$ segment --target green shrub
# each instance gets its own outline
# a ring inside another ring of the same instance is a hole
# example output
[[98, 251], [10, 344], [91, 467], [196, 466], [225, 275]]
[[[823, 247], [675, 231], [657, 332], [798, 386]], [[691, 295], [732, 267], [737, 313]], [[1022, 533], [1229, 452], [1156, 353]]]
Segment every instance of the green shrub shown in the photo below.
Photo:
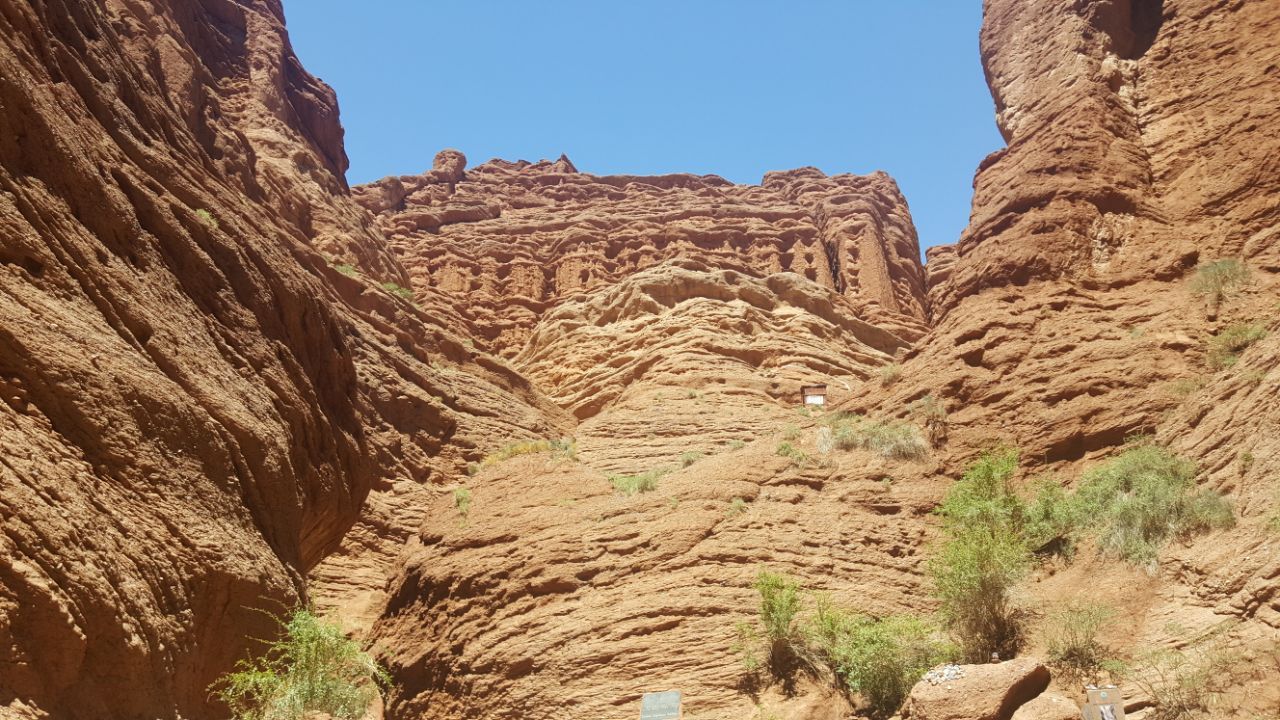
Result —
[[665, 472], [661, 470], [652, 470], [644, 473], [632, 475], [612, 475], [607, 478], [617, 491], [629, 496], [639, 493], [651, 492], [657, 488], [657, 481]]
[[1115, 610], [1102, 604], [1082, 602], [1069, 602], [1050, 613], [1047, 618], [1044, 632], [1047, 650], [1048, 662], [1056, 676], [1061, 676], [1071, 685], [1079, 685], [1085, 682], [1097, 682], [1099, 673], [1109, 664], [1110, 652], [1099, 642], [1097, 635], [1115, 616]]
[[487, 468], [501, 462], [520, 455], [548, 452], [552, 453], [554, 457], [562, 458], [576, 461], [576, 441], [572, 438], [563, 438], [558, 440], [528, 440], [512, 442], [487, 455], [478, 463], [473, 463], [468, 466], [468, 474], [473, 475]]
[[801, 435], [801, 431], [799, 427], [795, 425], [789, 424], [784, 427], [783, 434], [784, 440], [791, 441], [795, 441], [799, 439]]
[[793, 465], [803, 465], [808, 459], [808, 455], [788, 442], [781, 442], [778, 446], [775, 452], [778, 456], [787, 457], [791, 459]]
[[731, 518], [745, 514], [748, 509], [748, 504], [742, 497], [733, 497], [725, 514]]
[[197, 209], [195, 212], [196, 216], [207, 226], [216, 231], [220, 226], [218, 221], [208, 209]]
[[1240, 354], [1249, 347], [1267, 336], [1263, 325], [1257, 324], [1236, 323], [1229, 326], [1209, 340], [1208, 360], [1211, 366], [1217, 369], [1221, 369], [1232, 366], [1237, 362]]
[[359, 274], [359, 272], [355, 265], [351, 264], [336, 264], [332, 267], [340, 273], [349, 277], [353, 277]]
[[920, 460], [927, 456], [928, 445], [915, 427], [906, 423], [870, 420], [856, 415], [839, 414], [828, 421], [832, 430], [835, 447], [841, 450], [868, 449], [888, 459]]
[[740, 439], [735, 439], [730, 441], [729, 445], [731, 450], [739, 450], [745, 447], [746, 442]]
[[704, 453], [693, 451], [688, 451], [681, 454], [680, 459], [681, 467], [689, 467], [704, 457]]
[[1080, 519], [1077, 506], [1073, 499], [1061, 485], [1050, 479], [1044, 479], [1037, 483], [1032, 500], [1023, 508], [1022, 533], [1029, 548], [1037, 553], [1058, 554], [1070, 557], [1074, 552], [1075, 537]]
[[1017, 450], [1000, 450], [983, 455], [949, 491], [937, 512], [942, 516], [945, 540], [938, 553], [928, 561], [927, 567], [934, 583], [943, 621], [968, 662], [985, 662], [994, 651], [1005, 658], [1015, 655], [1024, 642], [1024, 612], [1012, 600], [1010, 591], [1031, 567], [1032, 555], [1022, 532], [1025, 506], [1013, 491], [1010, 482], [1018, 462]]
[[867, 700], [873, 717], [883, 718], [894, 714], [913, 685], [935, 664], [955, 658], [953, 648], [940, 640], [936, 627], [911, 616], [895, 616], [879, 619], [840, 608], [823, 595], [815, 597], [805, 593], [797, 581], [777, 573], [762, 570], [754, 585], [760, 596], [759, 623], [739, 623], [736, 628], [737, 640], [734, 646], [749, 673], [767, 667], [777, 676], [786, 680], [796, 669], [830, 678], [846, 690], [858, 693]]
[[240, 669], [227, 675], [211, 687], [219, 699], [228, 705], [237, 720], [301, 720], [316, 713], [324, 713], [338, 720], [355, 720], [363, 716], [370, 705], [379, 696], [378, 684], [388, 684], [391, 677], [355, 641], [348, 639], [337, 625], [322, 621], [309, 610], [299, 609], [281, 624], [285, 632], [282, 639], [269, 643], [266, 653], [256, 660], [243, 660], [236, 666]]
[[468, 516], [472, 498], [470, 490], [465, 487], [458, 487], [453, 492], [453, 498], [455, 506], [458, 510], [464, 519]]
[[772, 643], [790, 643], [797, 638], [797, 627], [796, 622], [801, 600], [801, 588], [799, 582], [783, 574], [762, 570], [758, 573], [754, 586], [760, 596], [759, 616], [764, 629], [765, 637]]
[[380, 284], [381, 288], [385, 291], [402, 299], [411, 300], [414, 298], [414, 292], [410, 289], [400, 286], [393, 282], [388, 281]]
[[835, 606], [828, 598], [818, 597], [813, 619], [806, 627], [808, 652], [829, 667], [848, 689], [861, 695], [868, 703], [872, 717], [887, 718], [896, 712], [912, 688], [929, 669], [954, 657], [954, 648], [939, 640], [937, 629], [919, 618], [900, 615], [878, 619], [850, 612]]
[[1223, 300], [1232, 292], [1247, 282], [1249, 278], [1249, 271], [1243, 262], [1232, 257], [1204, 263], [1198, 266], [1196, 275], [1191, 282], [1191, 292], [1207, 297], [1212, 309], [1215, 313]]
[[1234, 520], [1230, 506], [1224, 498], [1210, 490], [1195, 490], [1196, 468], [1193, 464], [1180, 459], [1165, 449], [1151, 445], [1137, 445], [1085, 474], [1075, 497], [1079, 517], [1088, 519], [1092, 531], [1097, 533], [1099, 548], [1105, 554], [1120, 557], [1136, 564], [1154, 567], [1161, 545], [1170, 538], [1184, 538], [1213, 529], [1232, 527]]

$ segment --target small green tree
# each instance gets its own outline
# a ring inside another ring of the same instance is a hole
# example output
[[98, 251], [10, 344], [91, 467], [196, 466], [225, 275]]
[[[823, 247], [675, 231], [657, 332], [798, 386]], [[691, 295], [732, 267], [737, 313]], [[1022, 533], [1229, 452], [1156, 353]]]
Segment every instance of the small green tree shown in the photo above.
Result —
[[935, 593], [941, 602], [941, 616], [967, 661], [984, 663], [994, 651], [1005, 658], [1014, 655], [1024, 642], [1024, 612], [1012, 600], [1010, 591], [1031, 567], [1032, 555], [1022, 533], [1025, 506], [1012, 489], [1010, 481], [1018, 463], [1017, 450], [1000, 450], [983, 455], [948, 493], [937, 512], [943, 517], [943, 528], [946, 540], [927, 566], [935, 586]]
[[307, 609], [297, 609], [285, 620], [280, 620], [285, 636], [268, 644], [267, 651], [257, 659], [240, 661], [236, 672], [229, 673], [211, 687], [217, 697], [228, 705], [237, 720], [301, 720], [312, 713], [325, 713], [338, 720], [358, 720], [379, 695], [378, 685], [390, 684], [390, 675], [354, 641], [346, 637], [337, 625], [323, 621]]

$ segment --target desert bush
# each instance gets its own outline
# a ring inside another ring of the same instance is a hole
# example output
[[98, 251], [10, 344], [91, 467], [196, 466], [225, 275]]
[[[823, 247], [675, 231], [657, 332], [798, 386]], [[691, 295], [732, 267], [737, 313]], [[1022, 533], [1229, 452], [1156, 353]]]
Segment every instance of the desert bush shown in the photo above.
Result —
[[1032, 497], [1022, 511], [1022, 533], [1029, 548], [1036, 553], [1062, 555], [1068, 557], [1074, 555], [1075, 539], [1080, 518], [1077, 505], [1065, 489], [1051, 478], [1045, 478], [1036, 483]]
[[552, 453], [554, 457], [576, 460], [576, 441], [572, 438], [564, 438], [557, 440], [528, 440], [512, 442], [487, 455], [478, 463], [474, 463], [468, 466], [468, 473], [472, 475], [491, 466], [520, 455], [548, 452]]
[[1115, 617], [1115, 610], [1102, 604], [1082, 602], [1069, 602], [1057, 608], [1047, 616], [1044, 631], [1048, 662], [1056, 676], [1062, 676], [1069, 684], [1078, 685], [1086, 681], [1093, 682], [1111, 659], [1109, 650], [1098, 641], [1098, 634]]
[[306, 609], [298, 609], [281, 622], [284, 633], [282, 639], [269, 643], [263, 657], [238, 663], [238, 670], [227, 675], [211, 687], [217, 697], [228, 705], [237, 720], [299, 720], [322, 712], [337, 720], [355, 720], [363, 716], [379, 693], [378, 684], [389, 684], [390, 676], [356, 642], [346, 637], [337, 625], [325, 622]]
[[891, 386], [901, 378], [902, 372], [901, 365], [895, 362], [880, 368], [877, 373], [881, 387]]
[[784, 441], [777, 446], [775, 453], [779, 456], [790, 458], [793, 465], [803, 465], [808, 459], [808, 455], [801, 450], [790, 443]]
[[896, 712], [911, 689], [931, 667], [954, 658], [954, 648], [940, 639], [936, 628], [919, 618], [901, 615], [878, 619], [850, 612], [836, 606], [824, 597], [817, 597], [814, 616], [805, 629], [808, 654], [826, 665], [846, 688], [861, 695], [867, 701], [872, 717], [885, 718]]
[[704, 457], [703, 453], [695, 451], [688, 451], [681, 454], [680, 461], [682, 467], [689, 467]]
[[736, 517], [746, 513], [748, 509], [748, 504], [742, 497], [733, 497], [725, 514], [729, 517]]
[[739, 450], [745, 447], [746, 442], [740, 439], [735, 439], [730, 441], [729, 446], [731, 450]]
[[1221, 369], [1232, 366], [1238, 361], [1240, 353], [1266, 336], [1265, 328], [1261, 324], [1237, 323], [1225, 328], [1219, 333], [1210, 339], [1208, 343], [1208, 360], [1211, 366], [1217, 369]]
[[1232, 667], [1240, 661], [1238, 654], [1228, 649], [1223, 638], [1215, 634], [1188, 644], [1180, 650], [1162, 649], [1141, 654], [1129, 670], [1128, 679], [1156, 703], [1149, 717], [1153, 720], [1190, 720], [1208, 715], [1221, 708], [1233, 683]]
[[353, 277], [359, 274], [359, 272], [355, 265], [351, 264], [334, 264], [334, 269], [340, 273], [349, 277]]
[[464, 519], [468, 516], [471, 503], [471, 493], [469, 489], [465, 487], [458, 487], [453, 492], [453, 498], [455, 506]]
[[942, 640], [935, 626], [912, 616], [872, 617], [837, 606], [827, 596], [806, 594], [797, 581], [777, 573], [762, 570], [754, 585], [760, 596], [759, 622], [738, 624], [736, 649], [749, 673], [768, 667], [779, 678], [786, 679], [798, 669], [833, 681], [845, 690], [854, 692], [866, 699], [874, 717], [888, 717], [895, 712], [914, 684], [935, 664], [955, 658], [954, 648]]
[[207, 226], [216, 231], [220, 226], [218, 221], [208, 209], [197, 209], [195, 212], [196, 216]]
[[385, 291], [402, 299], [411, 300], [414, 298], [414, 292], [410, 289], [400, 286], [396, 283], [388, 281], [381, 283], [380, 287]]
[[1196, 274], [1191, 283], [1191, 291], [1208, 299], [1212, 313], [1216, 312], [1222, 301], [1230, 294], [1248, 281], [1249, 275], [1247, 266], [1237, 258], [1226, 258], [1204, 263], [1198, 266]]
[[828, 423], [832, 430], [835, 447], [842, 450], [867, 449], [890, 459], [920, 460], [927, 456], [928, 450], [927, 444], [916, 428], [910, 424], [890, 421], [877, 421], [854, 415], [841, 414], [833, 417]]
[[940, 447], [947, 440], [949, 428], [948, 416], [944, 403], [930, 393], [910, 403], [907, 407], [910, 417], [924, 428], [929, 444], [934, 447]]
[[1012, 657], [1023, 644], [1025, 612], [1012, 601], [1010, 591], [1031, 567], [1032, 554], [1022, 533], [1025, 505], [1012, 490], [1010, 480], [1018, 465], [1017, 450], [1000, 450], [986, 454], [973, 464], [947, 494], [937, 511], [943, 518], [944, 543], [927, 566], [934, 583], [943, 620], [965, 659], [971, 662], [984, 662], [995, 652], [1004, 657]]
[[651, 470], [647, 472], [633, 475], [612, 475], [607, 478], [617, 491], [629, 496], [639, 493], [650, 492], [657, 489], [657, 480], [666, 473], [661, 470]]
[[1092, 532], [1097, 534], [1099, 549], [1105, 554], [1120, 557], [1136, 564], [1154, 567], [1161, 545], [1170, 538], [1184, 538], [1214, 529], [1232, 527], [1234, 520], [1229, 503], [1213, 490], [1195, 490], [1196, 467], [1158, 446], [1139, 444], [1085, 474], [1075, 497], [1079, 517], [1088, 519]]
[[799, 439], [801, 435], [801, 430], [797, 425], [789, 424], [783, 428], [783, 438], [787, 441], [795, 441]]

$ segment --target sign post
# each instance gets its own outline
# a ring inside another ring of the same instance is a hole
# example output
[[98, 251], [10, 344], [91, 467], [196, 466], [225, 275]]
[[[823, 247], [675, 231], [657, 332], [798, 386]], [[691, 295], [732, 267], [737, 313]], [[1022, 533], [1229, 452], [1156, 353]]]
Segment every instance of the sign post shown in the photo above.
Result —
[[645, 693], [642, 698], [640, 720], [682, 720], [682, 696], [680, 691], [667, 691], [665, 692]]

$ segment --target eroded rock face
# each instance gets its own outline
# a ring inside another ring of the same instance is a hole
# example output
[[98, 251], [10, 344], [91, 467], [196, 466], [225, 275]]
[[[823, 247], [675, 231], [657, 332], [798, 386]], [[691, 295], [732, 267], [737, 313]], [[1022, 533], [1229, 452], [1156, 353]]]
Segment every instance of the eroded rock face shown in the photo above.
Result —
[[423, 175], [391, 178], [354, 190], [357, 200], [374, 213], [409, 270], [416, 287], [458, 315], [475, 334], [476, 341], [506, 357], [516, 355], [543, 314], [573, 296], [613, 284], [637, 272], [672, 259], [685, 259], [759, 276], [791, 271], [850, 300], [863, 320], [888, 327], [911, 339], [924, 332], [924, 282], [916, 234], [904, 199], [892, 179], [882, 173], [828, 177], [812, 168], [767, 174], [760, 186], [738, 186], [715, 176], [597, 176], [579, 172], [567, 158], [539, 163], [492, 161], [462, 173], [458, 151], [444, 151], [437, 159], [433, 170]]
[[[0, 534], [0, 712], [76, 718], [217, 716], [205, 689], [272, 626], [259, 609], [276, 611], [303, 598], [303, 575], [336, 547], [372, 487], [427, 481], [444, 442], [514, 424], [543, 425], [555, 413], [512, 370], [475, 364], [472, 351], [366, 278], [408, 284], [368, 215], [345, 195], [341, 134], [333, 92], [302, 70], [288, 45], [277, 2], [52, 2], [7, 4], [0, 12], [0, 229]], [[486, 403], [508, 408], [502, 420], [470, 421]], [[461, 374], [475, 391], [469, 405], [457, 402]], [[354, 261], [365, 275], [348, 278], [331, 266]]]

